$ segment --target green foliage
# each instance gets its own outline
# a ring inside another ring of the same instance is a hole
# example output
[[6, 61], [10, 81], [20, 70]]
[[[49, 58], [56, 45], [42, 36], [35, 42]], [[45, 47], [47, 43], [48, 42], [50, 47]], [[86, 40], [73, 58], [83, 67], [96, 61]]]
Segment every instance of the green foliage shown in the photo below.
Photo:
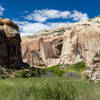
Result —
[[53, 66], [49, 68], [46, 68], [45, 70], [48, 74], [49, 72], [57, 76], [63, 76], [64, 72], [65, 71], [60, 68], [62, 65], [60, 64]]
[[30, 68], [30, 75], [33, 77], [38, 77], [45, 74], [45, 70], [40, 68]]
[[62, 67], [62, 64], [58, 64], [54, 66], [51, 66], [51, 67], [44, 69], [47, 71], [51, 71], [51, 72], [55, 70], [58, 70], [61, 65]]
[[55, 70], [53, 73], [58, 76], [63, 76], [64, 72], [65, 74], [64, 70], [62, 70], [58, 69], [60, 70]]
[[28, 72], [24, 71], [22, 71], [17, 73], [16, 72], [16, 77], [22, 78], [26, 78], [30, 76], [29, 75]]
[[71, 70], [72, 70], [80, 72], [84, 71], [85, 67], [86, 69], [86, 64], [83, 62], [79, 62], [75, 64], [74, 64], [66, 69]]
[[47, 77], [44, 77], [40, 78], [23, 78], [5, 79], [6, 80], [0, 79], [0, 99], [3, 100], [100, 100], [100, 84], [96, 84], [88, 82], [86, 82], [82, 80], [76, 78], [58, 77], [51, 77], [53, 78]]

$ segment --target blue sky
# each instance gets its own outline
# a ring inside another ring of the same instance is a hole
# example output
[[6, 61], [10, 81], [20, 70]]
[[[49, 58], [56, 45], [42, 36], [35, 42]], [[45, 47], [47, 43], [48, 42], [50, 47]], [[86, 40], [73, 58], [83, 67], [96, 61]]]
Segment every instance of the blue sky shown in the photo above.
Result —
[[16, 23], [19, 25], [21, 34], [24, 35], [30, 35], [34, 33], [43, 29], [47, 29], [54, 28], [54, 27], [66, 25], [66, 24], [81, 21], [89, 19], [87, 18], [92, 18], [98, 16], [100, 13], [100, 0], [0, 0], [0, 17], [6, 18], [10, 18], [11, 19]]

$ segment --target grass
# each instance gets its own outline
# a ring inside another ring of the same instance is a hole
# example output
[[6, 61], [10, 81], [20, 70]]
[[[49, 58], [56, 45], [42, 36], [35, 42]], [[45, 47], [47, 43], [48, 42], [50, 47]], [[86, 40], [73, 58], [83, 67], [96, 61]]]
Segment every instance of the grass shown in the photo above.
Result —
[[99, 83], [95, 84], [94, 83], [86, 82], [85, 81], [78, 78], [72, 77], [73, 78], [63, 77], [43, 77], [39, 78], [24, 78], [4, 79], [0, 79], [0, 100], [100, 100], [100, 85]]
[[[19, 71], [16, 73], [17, 77], [12, 79], [10, 78], [0, 79], [0, 100], [100, 100], [100, 84], [98, 83], [92, 83], [81, 79], [81, 72], [87, 67], [84, 62], [78, 62], [78, 63], [71, 65], [73, 66], [67, 65], [63, 65], [59, 64], [51, 67], [49, 68], [44, 69], [30, 68], [27, 73], [25, 70]], [[1, 77], [5, 70], [6, 69], [1, 69]], [[28, 77], [31, 76], [30, 78]], [[59, 76], [61, 77], [58, 77]], [[21, 78], [18, 78], [19, 77]]]

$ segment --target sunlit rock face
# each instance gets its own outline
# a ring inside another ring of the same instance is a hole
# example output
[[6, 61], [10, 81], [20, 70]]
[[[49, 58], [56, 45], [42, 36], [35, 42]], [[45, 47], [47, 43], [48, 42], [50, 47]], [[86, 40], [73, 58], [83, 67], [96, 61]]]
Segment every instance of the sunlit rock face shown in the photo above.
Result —
[[55, 38], [49, 37], [47, 37], [43, 36], [45, 37], [32, 38], [34, 39], [27, 38], [25, 39], [24, 37], [24, 41], [22, 43], [22, 53], [23, 61], [27, 63], [31, 66], [40, 67], [46, 67], [56, 65], [58, 63], [59, 63], [61, 53], [62, 47], [62, 42], [63, 44], [62, 39], [62, 37], [56, 36]]
[[91, 64], [93, 59], [95, 56], [100, 50], [100, 18], [98, 17], [95, 18], [87, 21], [77, 23], [70, 25], [70, 30], [66, 30], [66, 32], [64, 34], [63, 45], [61, 59], [61, 63], [71, 63], [69, 64], [75, 63], [81, 61], [83, 61], [87, 63], [87, 64]]
[[10, 66], [11, 67], [15, 66], [19, 63], [22, 62], [21, 49], [21, 44], [20, 46], [21, 40], [19, 33], [19, 29], [17, 25], [13, 23], [10, 19], [4, 19], [0, 18], [0, 65]]
[[33, 36], [27, 37], [22, 37], [22, 53], [23, 61], [27, 63], [32, 66], [43, 67], [47, 67], [55, 65], [60, 63], [61, 64], [72, 64], [77, 62], [82, 61], [86, 62], [87, 64], [91, 64], [93, 59], [95, 56], [100, 50], [100, 17], [97, 17], [86, 21], [82, 21], [80, 22], [67, 25], [50, 30], [44, 30], [37, 33]]

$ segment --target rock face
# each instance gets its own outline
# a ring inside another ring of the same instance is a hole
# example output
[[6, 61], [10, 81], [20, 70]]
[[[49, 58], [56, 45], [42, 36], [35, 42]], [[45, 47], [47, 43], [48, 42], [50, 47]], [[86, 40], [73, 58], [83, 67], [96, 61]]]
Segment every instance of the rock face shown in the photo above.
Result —
[[83, 61], [87, 63], [87, 64], [91, 64], [94, 57], [100, 50], [100, 18], [98, 17], [96, 18], [95, 18], [91, 20], [86, 21], [73, 24], [74, 25], [68, 26], [72, 29], [70, 30], [66, 30], [66, 32], [64, 34], [63, 46], [62, 51], [61, 59], [61, 63], [75, 63], [81, 61]]
[[21, 49], [21, 47], [20, 42], [21, 44], [21, 39], [19, 33], [19, 29], [17, 25], [13, 23], [10, 19], [0, 19], [0, 65], [4, 65], [12, 67], [19, 63], [20, 62], [22, 62]]
[[30, 38], [28, 39], [29, 38], [25, 39], [25, 37], [22, 43], [22, 53], [23, 61], [27, 63], [31, 66], [44, 67], [52, 66], [58, 63], [59, 63], [61, 53], [62, 47], [62, 42], [63, 44], [62, 37], [56, 36], [55, 38], [49, 37], [41, 37], [41, 38], [39, 37], [31, 39]]
[[33, 36], [27, 37], [23, 37], [22, 40], [22, 53], [24, 62], [26, 62], [30, 64], [32, 66], [48, 66], [46, 67], [50, 66], [55, 65], [59, 63], [64, 64], [72, 64], [77, 62], [82, 61], [86, 62], [87, 64], [91, 64], [94, 57], [100, 50], [100, 17], [96, 17], [96, 18], [85, 21], [80, 22], [72, 24], [67, 25], [63, 27], [56, 28], [48, 31], [48, 30], [41, 31], [37, 33]]

